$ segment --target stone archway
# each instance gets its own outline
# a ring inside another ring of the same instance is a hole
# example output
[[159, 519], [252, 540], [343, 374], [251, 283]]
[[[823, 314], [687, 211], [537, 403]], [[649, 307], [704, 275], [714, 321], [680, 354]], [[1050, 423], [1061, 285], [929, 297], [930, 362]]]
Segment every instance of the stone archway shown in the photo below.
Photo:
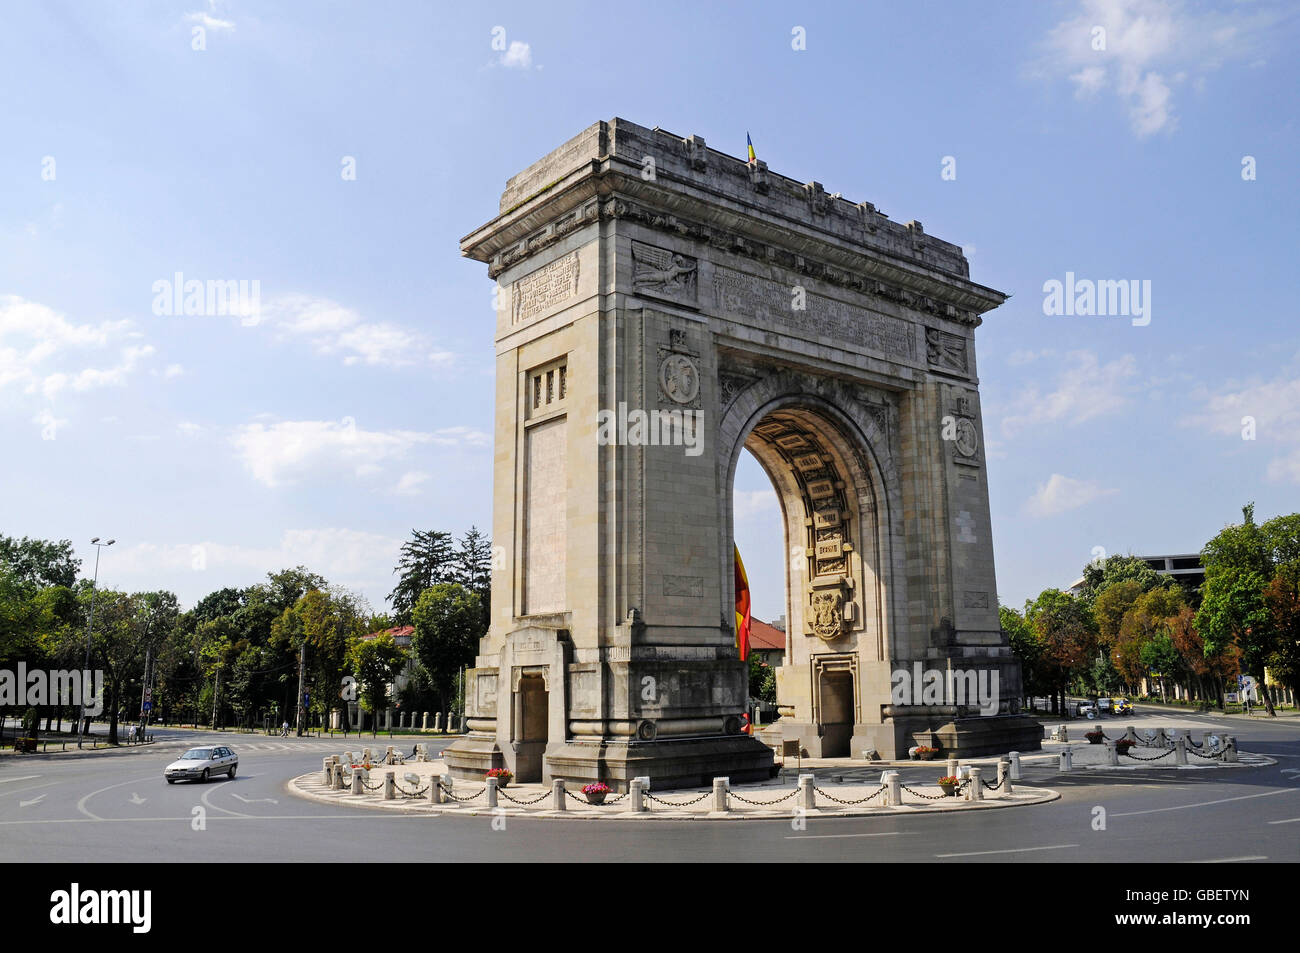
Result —
[[842, 756], [872, 749], [892, 748], [892, 734], [883, 727], [880, 711], [889, 704], [896, 621], [893, 609], [900, 509], [890, 439], [893, 410], [890, 393], [787, 367], [763, 367], [736, 355], [721, 373], [724, 393], [731, 393], [721, 424], [717, 458], [724, 494], [719, 523], [727, 537], [719, 548], [728, 553], [734, 530], [733, 502], [735, 470], [742, 451], [752, 454], [772, 482], [782, 512], [787, 600], [785, 659], [778, 673], [778, 704], [784, 721], [783, 734], [795, 733], [811, 756]]

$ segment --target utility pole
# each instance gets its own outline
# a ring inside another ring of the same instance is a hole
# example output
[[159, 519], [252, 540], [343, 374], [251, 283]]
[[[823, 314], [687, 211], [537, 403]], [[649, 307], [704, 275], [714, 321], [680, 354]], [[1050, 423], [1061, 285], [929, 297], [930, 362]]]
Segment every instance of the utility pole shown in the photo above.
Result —
[[152, 692], [150, 684], [150, 676], [152, 649], [147, 647], [142, 684], [142, 695], [140, 721], [141, 729], [140, 736], [143, 741], [144, 729], [147, 723], [148, 712], [145, 707], [147, 703], [151, 703], [152, 697]]
[[[99, 536], [91, 539], [91, 544], [96, 546], [96, 559], [95, 570], [92, 585], [92, 600], [86, 640], [85, 663], [83, 669], [83, 678], [88, 677], [89, 673], [90, 658], [96, 595], [99, 558], [102, 548], [113, 545], [116, 541], [111, 539], [101, 545]], [[85, 730], [85, 702], [86, 684], [81, 684], [81, 703], [79, 707], [78, 726], [78, 748], [82, 747]]]
[[298, 673], [297, 717], [296, 722], [297, 728], [296, 733], [299, 738], [303, 735], [303, 717], [305, 713], [303, 703], [305, 668], [305, 640], [300, 646]]
[[214, 698], [212, 717], [212, 728], [215, 730], [217, 726], [216, 724], [218, 705], [220, 682], [220, 670], [221, 666], [219, 662], [216, 667]]

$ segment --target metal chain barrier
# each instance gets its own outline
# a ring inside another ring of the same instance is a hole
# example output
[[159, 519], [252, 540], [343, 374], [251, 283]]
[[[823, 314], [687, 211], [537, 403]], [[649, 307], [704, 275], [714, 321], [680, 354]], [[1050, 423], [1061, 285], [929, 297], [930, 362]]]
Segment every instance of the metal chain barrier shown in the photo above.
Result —
[[414, 792], [407, 792], [395, 779], [394, 784], [396, 793], [401, 797], [414, 798], [422, 797], [429, 792], [430, 788], [427, 786]]
[[929, 795], [916, 791], [905, 785], [900, 785], [901, 790], [906, 791], [915, 796], [925, 800], [938, 800], [947, 798], [949, 795], [942, 793], [936, 796]]
[[472, 795], [465, 797], [459, 797], [452, 792], [452, 790], [438, 782], [440, 788], [445, 795], [455, 801], [464, 803], [474, 800], [486, 792], [486, 785], [478, 792]]
[[1005, 776], [995, 784], [991, 784], [985, 779], [981, 777], [981, 781], [985, 789], [992, 791], [996, 791], [1003, 787], [1006, 778]]
[[1226, 750], [1213, 753], [1208, 755], [1202, 754], [1194, 750], [1189, 749], [1188, 753], [1195, 757], [1200, 758], [1204, 760], [1217, 761], [1223, 760]]
[[730, 794], [730, 797], [741, 803], [753, 806], [766, 806], [778, 804], [798, 795], [798, 790], [796, 787], [781, 797], [774, 800], [762, 801], [751, 800], [734, 793]]
[[676, 802], [666, 801], [647, 792], [644, 794], [647, 800], [667, 806], [672, 807], [680, 807], [689, 806], [700, 802], [708, 798], [712, 795], [712, 791], [706, 791], [705, 793], [696, 798], [683, 802]]
[[526, 806], [538, 803], [550, 795], [552, 792], [548, 790], [542, 792], [538, 797], [528, 800], [520, 800], [510, 796], [504, 789], [498, 788], [498, 795], [508, 801], [522, 806]]
[[1124, 756], [1134, 760], [1145, 762], [1151, 762], [1168, 757], [1174, 753], [1174, 749], [1170, 748], [1159, 755], [1152, 757], [1140, 757], [1133, 754], [1129, 751], [1124, 752]]
[[819, 795], [837, 804], [849, 806], [866, 803], [877, 797], [882, 793], [887, 790], [888, 785], [882, 784], [875, 792], [863, 798], [850, 800], [839, 799], [818, 787], [814, 786], [814, 790]]
[[375, 791], [382, 790], [383, 786], [383, 782], [374, 785], [370, 785], [363, 777], [362, 782], [361, 781], [363, 789], [370, 791]]

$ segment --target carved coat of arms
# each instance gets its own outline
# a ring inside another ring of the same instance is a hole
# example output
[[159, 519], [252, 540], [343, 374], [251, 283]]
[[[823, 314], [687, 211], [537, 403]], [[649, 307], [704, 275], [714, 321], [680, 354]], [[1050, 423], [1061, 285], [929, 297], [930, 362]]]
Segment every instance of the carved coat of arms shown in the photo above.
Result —
[[835, 639], [841, 634], [843, 625], [842, 595], [838, 592], [815, 592], [812, 596], [812, 627], [815, 634], [822, 639], [828, 641]]

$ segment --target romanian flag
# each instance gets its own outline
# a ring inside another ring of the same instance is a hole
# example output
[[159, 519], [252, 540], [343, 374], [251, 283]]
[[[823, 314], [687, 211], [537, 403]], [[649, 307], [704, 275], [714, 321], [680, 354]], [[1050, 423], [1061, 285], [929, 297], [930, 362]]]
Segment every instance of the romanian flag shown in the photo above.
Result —
[[737, 645], [740, 659], [746, 661], [749, 653], [751, 618], [751, 604], [749, 587], [744, 567], [738, 549], [735, 548], [734, 564], [735, 582], [735, 604]]
[[748, 162], [752, 163], [756, 161], [756, 154], [749, 133], [747, 133]]

